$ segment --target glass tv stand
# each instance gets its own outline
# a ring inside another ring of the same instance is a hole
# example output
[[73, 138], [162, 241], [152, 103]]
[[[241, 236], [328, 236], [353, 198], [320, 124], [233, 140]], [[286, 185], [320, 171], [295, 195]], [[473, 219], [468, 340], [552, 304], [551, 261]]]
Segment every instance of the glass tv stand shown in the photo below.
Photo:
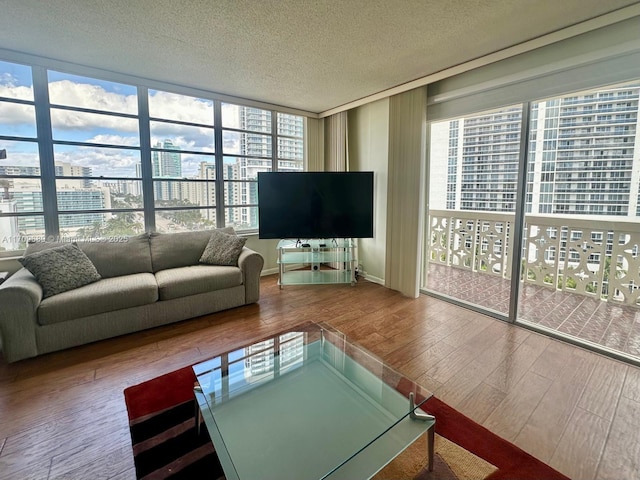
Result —
[[279, 283], [281, 289], [285, 285], [328, 284], [347, 284], [356, 285], [356, 268], [355, 243], [352, 238], [345, 239], [314, 239], [298, 241], [288, 239], [280, 240], [277, 247], [278, 251]]

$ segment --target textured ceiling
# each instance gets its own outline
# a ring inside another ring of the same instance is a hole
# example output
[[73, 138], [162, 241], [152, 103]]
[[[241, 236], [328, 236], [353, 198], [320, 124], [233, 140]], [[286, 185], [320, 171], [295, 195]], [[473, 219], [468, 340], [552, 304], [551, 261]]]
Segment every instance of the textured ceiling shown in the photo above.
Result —
[[624, 0], [218, 0], [0, 0], [0, 47], [69, 62], [314, 112], [322, 112], [450, 67], [638, 2]]

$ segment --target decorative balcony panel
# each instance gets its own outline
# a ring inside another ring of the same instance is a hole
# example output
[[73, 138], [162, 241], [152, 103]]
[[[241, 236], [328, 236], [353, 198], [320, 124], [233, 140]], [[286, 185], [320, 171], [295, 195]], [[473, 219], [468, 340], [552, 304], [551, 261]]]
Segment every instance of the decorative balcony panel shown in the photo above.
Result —
[[[507, 278], [510, 265], [507, 254], [507, 240], [510, 222], [511, 215], [483, 212], [482, 218], [478, 219], [476, 212], [432, 211], [430, 217], [430, 233], [429, 257], [433, 263], [440, 263], [455, 267], [478, 271]], [[455, 212], [455, 216], [450, 215]]]
[[[556, 215], [541, 216], [527, 215], [523, 241], [521, 281], [554, 291], [560, 291], [614, 304], [640, 307], [640, 224], [631, 220], [616, 218], [591, 218]], [[513, 214], [479, 211], [431, 210], [430, 214], [429, 251], [429, 262], [462, 269], [508, 280], [511, 272], [512, 248], [509, 235], [513, 227]]]
[[[571, 225], [567, 227], [568, 235], [566, 245], [566, 253], [562, 270], [562, 280], [561, 285], [563, 290], [573, 293], [600, 298], [603, 292], [604, 269], [606, 254], [606, 240], [608, 231], [601, 229], [593, 229], [582, 226]], [[593, 240], [600, 239], [600, 241]]]
[[507, 225], [512, 222], [480, 219], [478, 222], [479, 229], [478, 233], [479, 243], [479, 249], [477, 249], [476, 262], [476, 270], [486, 274], [495, 275], [505, 278], [509, 278], [506, 259], [507, 233]]
[[476, 235], [477, 221], [474, 217], [457, 216], [449, 220], [452, 226], [450, 252], [450, 261], [448, 265], [471, 270], [475, 270], [476, 266], [474, 262], [477, 245]]
[[560, 250], [560, 228], [548, 224], [528, 222], [525, 234], [525, 243], [524, 262], [525, 266], [524, 279], [526, 283], [532, 283], [536, 285], [555, 289], [558, 283], [559, 265], [558, 259]]
[[629, 305], [640, 306], [640, 228], [636, 223], [635, 228], [620, 232], [616, 232], [611, 259], [610, 263], [613, 271], [609, 273], [608, 283], [609, 289], [609, 298], [614, 302], [618, 302]]
[[429, 234], [430, 243], [429, 248], [429, 261], [432, 263], [438, 263], [448, 265], [450, 249], [449, 241], [450, 241], [449, 225], [450, 217], [444, 216], [430, 215], [429, 222], [430, 229]]

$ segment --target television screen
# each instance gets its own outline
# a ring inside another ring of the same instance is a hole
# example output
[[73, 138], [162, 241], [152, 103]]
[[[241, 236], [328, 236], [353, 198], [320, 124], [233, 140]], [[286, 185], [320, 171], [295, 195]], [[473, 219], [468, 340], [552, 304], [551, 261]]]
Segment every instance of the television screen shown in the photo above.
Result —
[[373, 172], [259, 172], [258, 178], [259, 238], [265, 239], [362, 238], [373, 238]]

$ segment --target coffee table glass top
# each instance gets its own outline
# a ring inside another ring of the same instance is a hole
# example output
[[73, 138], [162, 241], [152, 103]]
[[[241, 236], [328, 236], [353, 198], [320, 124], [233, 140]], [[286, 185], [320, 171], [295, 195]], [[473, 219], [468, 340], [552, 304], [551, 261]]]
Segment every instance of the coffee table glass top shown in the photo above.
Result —
[[[210, 359], [193, 367], [200, 386], [196, 391], [196, 398], [227, 479], [297, 479], [364, 479], [372, 476], [434, 425], [434, 419], [417, 419], [410, 413], [423, 413], [417, 408], [432, 394], [393, 370], [361, 347], [351, 344], [344, 335], [325, 325], [311, 324]], [[415, 400], [413, 407], [408, 397], [411, 392]]]

